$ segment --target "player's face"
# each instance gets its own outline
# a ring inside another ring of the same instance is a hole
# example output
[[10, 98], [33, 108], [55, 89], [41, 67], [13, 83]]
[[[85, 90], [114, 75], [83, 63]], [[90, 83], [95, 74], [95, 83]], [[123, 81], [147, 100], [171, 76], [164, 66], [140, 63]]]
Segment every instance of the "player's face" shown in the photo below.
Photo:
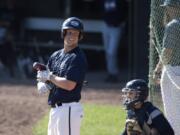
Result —
[[67, 29], [65, 35], [64, 40], [64, 44], [67, 46], [72, 46], [77, 45], [79, 38], [79, 34], [80, 34], [78, 30], [71, 29]]
[[138, 95], [137, 91], [131, 90], [126, 90], [124, 91], [123, 92], [123, 96], [124, 100], [131, 101], [135, 100], [138, 96], [139, 94]]

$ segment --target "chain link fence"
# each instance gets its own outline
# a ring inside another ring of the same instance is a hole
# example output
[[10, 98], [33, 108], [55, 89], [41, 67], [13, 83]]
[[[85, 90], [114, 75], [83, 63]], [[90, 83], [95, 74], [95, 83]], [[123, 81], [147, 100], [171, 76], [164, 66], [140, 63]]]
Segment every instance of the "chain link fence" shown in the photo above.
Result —
[[163, 111], [175, 130], [175, 133], [180, 133], [177, 121], [180, 121], [180, 0], [152, 0], [151, 3], [150, 27], [150, 37], [149, 60], [149, 76], [150, 96], [150, 100]]
[[154, 72], [154, 70], [159, 60], [159, 56], [161, 52], [162, 48], [163, 37], [164, 29], [163, 23], [164, 9], [159, 6], [163, 3], [162, 0], [152, 0], [151, 3], [151, 7], [150, 24], [150, 40], [149, 57], [149, 76], [150, 94], [150, 100], [156, 105], [162, 109], [163, 109], [161, 96], [160, 85], [156, 83], [155, 82], [153, 78]]

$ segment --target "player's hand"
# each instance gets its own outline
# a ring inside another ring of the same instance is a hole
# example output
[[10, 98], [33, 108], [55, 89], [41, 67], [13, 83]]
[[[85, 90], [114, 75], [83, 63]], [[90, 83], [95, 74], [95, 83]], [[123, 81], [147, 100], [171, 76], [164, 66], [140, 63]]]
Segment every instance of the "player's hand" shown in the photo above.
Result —
[[153, 77], [154, 83], [159, 85], [160, 84], [161, 72], [159, 72], [155, 70], [153, 74]]
[[37, 74], [37, 80], [43, 82], [49, 81], [50, 79], [50, 77], [52, 74], [53, 73], [48, 70], [43, 70], [45, 71], [38, 71]]
[[37, 89], [39, 94], [44, 94], [50, 90], [49, 88], [51, 87], [47, 86], [49, 85], [44, 82], [38, 81], [37, 85]]
[[139, 125], [137, 120], [133, 119], [127, 119], [126, 122], [126, 128], [128, 135], [141, 135], [142, 133], [142, 131], [140, 125]]

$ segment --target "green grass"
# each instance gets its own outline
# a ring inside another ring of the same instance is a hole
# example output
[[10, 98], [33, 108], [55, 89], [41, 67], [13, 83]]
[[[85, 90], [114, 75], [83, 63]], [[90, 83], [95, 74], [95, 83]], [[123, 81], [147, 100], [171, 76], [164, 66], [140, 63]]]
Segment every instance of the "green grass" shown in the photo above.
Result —
[[[119, 135], [122, 130], [123, 130], [125, 119], [125, 112], [122, 108], [121, 106], [103, 105], [88, 104], [84, 104], [84, 114], [85, 114], [82, 122], [81, 133], [81, 135]], [[45, 117], [36, 124], [33, 130], [33, 135], [47, 135], [48, 113]]]
[[42, 118], [44, 119], [42, 119], [34, 126], [33, 131], [33, 135], [47, 135], [48, 120], [48, 118], [49, 114], [46, 115]]

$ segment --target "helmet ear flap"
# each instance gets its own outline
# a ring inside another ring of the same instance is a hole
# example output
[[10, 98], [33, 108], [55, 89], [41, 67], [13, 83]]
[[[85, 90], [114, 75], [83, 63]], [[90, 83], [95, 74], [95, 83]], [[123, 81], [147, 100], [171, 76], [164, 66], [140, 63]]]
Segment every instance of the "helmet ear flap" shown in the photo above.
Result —
[[83, 35], [81, 31], [80, 30], [79, 36], [79, 40], [82, 40], [83, 39]]
[[66, 32], [67, 31], [63, 30], [61, 32], [61, 38], [64, 39]]

